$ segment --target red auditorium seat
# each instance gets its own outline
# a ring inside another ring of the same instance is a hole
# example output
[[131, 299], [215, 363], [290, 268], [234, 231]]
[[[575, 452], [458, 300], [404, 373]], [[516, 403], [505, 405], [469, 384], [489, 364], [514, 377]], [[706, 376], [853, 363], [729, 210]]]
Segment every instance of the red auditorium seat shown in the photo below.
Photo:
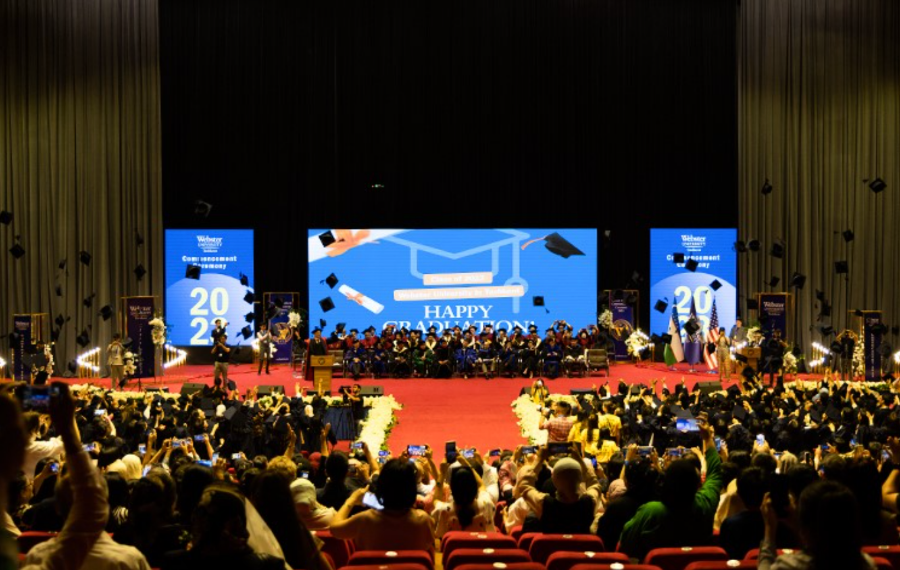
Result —
[[518, 543], [518, 548], [529, 551], [531, 544], [535, 537], [543, 535], [540, 533], [530, 532], [532, 533], [525, 533], [520, 536], [517, 541]]
[[414, 564], [423, 566], [428, 570], [434, 570], [434, 563], [429, 553], [423, 550], [418, 550], [376, 551], [371, 550], [367, 551], [357, 551], [352, 554], [347, 565], [352, 567], [373, 565], [375, 566], [386, 565], [409, 564]]
[[643, 564], [624, 564], [620, 563], [600, 564], [592, 564], [579, 564], [572, 567], [572, 570], [661, 570], [658, 566]]
[[454, 550], [462, 548], [473, 548], [516, 549], [517, 545], [516, 541], [510, 537], [497, 532], [490, 532], [478, 533], [457, 531], [446, 533], [442, 539], [441, 551], [446, 559]]
[[883, 558], [889, 561], [895, 569], [900, 570], [900, 546], [896, 545], [884, 545], [880, 546], [867, 546], [862, 548], [863, 552], [874, 558], [876, 557]]
[[504, 563], [505, 562], [495, 562], [493, 563], [483, 563], [465, 564], [456, 567], [456, 570], [545, 570], [544, 566], [538, 563], [532, 562]]
[[429, 570], [421, 564], [411, 563], [384, 563], [386, 564], [368, 565], [361, 565], [345, 566], [339, 570]]
[[521, 537], [523, 533], [523, 526], [519, 525], [511, 528], [509, 534], [512, 538], [518, 542]]
[[893, 567], [890, 561], [884, 558], [880, 557], [873, 557], [872, 559], [876, 566], [877, 570], [893, 570]]
[[543, 534], [534, 538], [528, 550], [530, 558], [535, 562], [546, 563], [553, 552], [601, 552], [605, 550], [602, 540], [597, 535], [583, 534]]
[[56, 536], [58, 533], [35, 531], [27, 531], [21, 533], [17, 538], [18, 547], [20, 552], [27, 553], [31, 548]]
[[734, 569], [741, 570], [748, 570], [757, 568], [757, 561], [753, 560], [729, 560], [725, 561], [703, 561], [693, 562], [686, 567], [685, 570], [730, 570]]
[[347, 565], [352, 554], [353, 550], [352, 543], [345, 540], [336, 538], [327, 530], [318, 530], [311, 533], [324, 542], [322, 551], [331, 556], [335, 564], [334, 568], [339, 568]]
[[[747, 552], [743, 560], [757, 560], [759, 556], [759, 548], [755, 548]], [[777, 549], [777, 555], [788, 554], [792, 553], [796, 550], [792, 549]]]
[[618, 562], [625, 564], [629, 563], [629, 557], [623, 553], [605, 552], [594, 552], [590, 551], [582, 552], [567, 552], [564, 551], [552, 553], [546, 562], [547, 570], [570, 570], [574, 565], [587, 563], [596, 564], [607, 564]]
[[443, 570], [454, 570], [461, 566], [469, 564], [492, 564], [498, 562], [509, 563], [532, 562], [526, 551], [519, 549], [495, 549], [491, 548], [477, 549], [462, 548], [455, 550], [450, 556], [443, 560]]
[[659, 548], [651, 550], [645, 558], [644, 563], [646, 564], [659, 566], [662, 570], [684, 570], [690, 563], [698, 561], [727, 561], [728, 557], [726, 553], [722, 548], [716, 547], [683, 547], [679, 548]]

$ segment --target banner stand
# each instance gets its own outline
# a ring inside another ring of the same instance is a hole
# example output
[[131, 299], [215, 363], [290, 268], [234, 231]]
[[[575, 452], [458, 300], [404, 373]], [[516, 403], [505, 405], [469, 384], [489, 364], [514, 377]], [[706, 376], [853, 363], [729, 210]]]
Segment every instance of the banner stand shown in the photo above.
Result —
[[158, 296], [132, 296], [121, 298], [122, 305], [119, 315], [120, 329], [123, 339], [130, 338], [133, 342], [128, 350], [135, 356], [135, 373], [129, 377], [137, 379], [140, 386], [142, 378], [151, 378], [155, 380], [164, 374], [162, 361], [163, 347], [158, 347], [153, 343], [151, 322], [159, 311]]
[[[292, 339], [289, 321], [289, 313], [296, 310], [299, 305], [299, 292], [272, 292], [264, 294], [264, 314], [269, 307], [274, 305], [278, 311], [277, 314], [268, 319], [268, 326], [275, 343], [275, 352], [272, 363], [290, 363], [292, 355]], [[279, 308], [276, 306], [279, 302], [283, 305]]]
[[33, 379], [32, 369], [25, 355], [32, 354], [37, 342], [45, 341], [47, 329], [49, 325], [49, 315], [44, 313], [13, 314], [13, 332], [19, 335], [19, 342], [11, 349], [10, 360], [10, 369], [13, 380], [31, 383]]
[[[619, 361], [626, 361], [631, 359], [625, 342], [632, 332], [640, 326], [638, 322], [640, 295], [639, 290], [629, 289], [607, 291], [609, 307], [612, 317], [612, 325], [608, 331], [614, 345], [614, 360]], [[621, 299], [614, 299], [615, 292], [621, 292]], [[632, 296], [636, 297], [633, 303], [628, 303], [627, 299]]]
[[859, 336], [863, 343], [865, 370], [865, 381], [881, 381], [882, 356], [880, 350], [883, 339], [883, 335], [880, 328], [882, 321], [882, 310], [863, 310], [861, 311], [849, 311], [851, 319], [856, 316]]
[[757, 317], [760, 323], [760, 328], [767, 339], [773, 330], [778, 329], [782, 331], [782, 339], [786, 342], [792, 342], [794, 326], [793, 294], [786, 292], [776, 293], [757, 293], [756, 296], [758, 304]]

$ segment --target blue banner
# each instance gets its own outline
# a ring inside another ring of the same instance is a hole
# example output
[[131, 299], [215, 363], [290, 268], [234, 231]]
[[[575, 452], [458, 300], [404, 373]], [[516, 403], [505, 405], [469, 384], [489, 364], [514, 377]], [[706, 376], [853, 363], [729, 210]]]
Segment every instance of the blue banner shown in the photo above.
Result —
[[863, 336], [864, 340], [865, 372], [865, 377], [866, 381], [877, 381], [881, 379], [881, 365], [882, 357], [880, 353], [880, 349], [882, 342], [882, 332], [879, 325], [882, 323], [882, 315], [880, 311], [866, 311], [863, 318], [864, 322]]
[[[737, 255], [732, 246], [738, 237], [736, 229], [651, 229], [650, 292], [651, 298], [647, 301], [653, 306], [659, 300], [675, 306], [680, 326], [690, 317], [692, 301], [696, 308], [697, 319], [701, 325], [700, 338], [706, 338], [711, 317], [713, 296], [715, 297], [720, 327], [730, 330], [736, 317], [736, 271]], [[660, 312], [653, 309], [651, 313], [650, 332], [661, 334], [667, 333], [671, 311], [667, 310]], [[694, 271], [690, 271], [686, 264], [692, 260], [697, 263]], [[675, 262], [676, 254], [684, 255], [684, 261]]]
[[596, 323], [597, 293], [597, 229], [567, 229], [393, 229], [309, 230], [308, 239], [310, 324], [315, 327], [321, 318], [327, 321], [329, 328], [340, 322], [361, 331], [373, 325], [379, 333], [387, 323], [413, 330], [426, 330], [433, 325], [439, 333], [445, 328], [475, 326], [479, 331], [486, 325], [510, 330], [535, 324], [541, 332], [557, 320], [565, 320], [577, 329]]
[[[621, 299], [617, 300], [613, 298], [613, 293], [610, 293], [609, 302], [609, 307], [612, 318], [612, 325], [610, 329], [610, 334], [614, 343], [616, 360], [628, 360], [630, 357], [628, 353], [627, 346], [625, 342], [635, 328], [635, 314], [634, 307], [627, 303], [625, 299]], [[637, 292], [632, 292], [626, 291], [625, 294], [632, 293], [637, 294]]]
[[760, 293], [758, 296], [758, 318], [761, 330], [767, 339], [774, 330], [780, 330], [782, 334], [782, 339], [787, 339], [788, 313], [788, 306], [789, 298], [787, 293]]
[[23, 381], [30, 382], [31, 378], [31, 367], [28, 361], [29, 352], [32, 352], [32, 330], [33, 324], [31, 315], [14, 315], [13, 331], [19, 335], [19, 339], [13, 347], [13, 379], [16, 381]]
[[147, 378], [156, 376], [155, 363], [156, 348], [152, 339], [152, 328], [148, 323], [154, 318], [155, 306], [155, 299], [151, 297], [128, 297], [123, 299], [125, 324], [124, 329], [125, 336], [133, 341], [129, 349], [136, 357], [134, 378]]
[[[254, 311], [252, 299], [254, 280], [253, 230], [169, 230], [165, 231], [166, 320], [170, 344], [176, 345], [212, 346], [211, 336], [216, 318], [227, 322], [228, 344], [250, 344], [254, 336], [245, 340], [239, 332], [246, 324], [245, 315]], [[199, 279], [188, 278], [185, 273], [189, 265], [198, 266], [200, 270]], [[241, 285], [241, 275], [246, 276], [248, 286]]]
[[292, 347], [291, 329], [289, 323], [289, 312], [296, 310], [295, 299], [299, 297], [299, 293], [269, 293], [267, 296], [267, 305], [272, 304], [278, 305], [279, 301], [283, 304], [276, 315], [268, 320], [269, 330], [274, 340], [275, 348], [275, 352], [273, 362], [278, 362], [287, 363], [291, 361]]

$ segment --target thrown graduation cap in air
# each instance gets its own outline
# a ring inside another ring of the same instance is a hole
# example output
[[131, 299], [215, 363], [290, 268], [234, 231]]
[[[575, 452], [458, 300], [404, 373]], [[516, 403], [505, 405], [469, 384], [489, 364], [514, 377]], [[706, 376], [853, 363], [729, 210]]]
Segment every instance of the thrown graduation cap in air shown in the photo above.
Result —
[[835, 274], [847, 274], [849, 271], [848, 261], [835, 261], [834, 264]]
[[241, 272], [239, 275], [240, 279], [240, 284], [244, 287], [248, 287], [249, 285], [249, 279], [246, 275]]
[[661, 313], [664, 313], [668, 306], [668, 302], [663, 300], [657, 300], [654, 306], [655, 310]]
[[208, 217], [210, 213], [213, 206], [209, 203], [199, 199], [194, 201], [194, 214], [200, 216], [204, 217]]
[[323, 282], [327, 284], [329, 287], [333, 289], [339, 281], [339, 280], [334, 273], [331, 273]]
[[63, 290], [61, 286], [62, 285], [56, 285], [55, 290], [56, 296], [60, 297], [63, 296]]
[[780, 281], [780, 277], [774, 276], [769, 279], [768, 284], [771, 287], [776, 287]]
[[66, 320], [62, 314], [58, 314], [54, 321], [57, 325], [57, 326], [61, 327], [65, 324]]
[[142, 234], [137, 230], [135, 230], [135, 243], [138, 248], [144, 244], [144, 238]]
[[9, 252], [15, 259], [19, 259], [24, 256], [25, 250], [19, 243], [15, 243], [9, 250]]
[[254, 293], [248, 290], [243, 298], [244, 302], [251, 304], [255, 301], [255, 297]]
[[568, 258], [573, 255], [585, 255], [584, 253], [558, 233], [554, 231], [552, 234], [526, 242], [521, 246], [522, 250], [532, 243], [539, 241], [545, 241], [545, 248], [554, 254], [564, 258]]
[[146, 270], [142, 264], [138, 264], [133, 271], [138, 281], [142, 280], [143, 278], [146, 274]]
[[320, 327], [323, 329], [327, 326], [327, 322], [324, 319], [320, 319], [319, 322]]
[[242, 328], [240, 332], [244, 339], [245, 339], [249, 338], [252, 334], [252, 330], [250, 326], [246, 326]]
[[92, 255], [88, 252], [83, 250], [83, 251], [79, 252], [79, 259], [81, 263], [87, 266], [91, 264], [92, 259]]
[[58, 267], [60, 270], [64, 270], [66, 267], [67, 263], [67, 259], [63, 258], [65, 259], [60, 260]]
[[83, 299], [83, 304], [86, 308], [90, 308], [92, 305], [93, 299], [96, 295], [95, 291], [94, 293], [93, 293], [89, 296]]
[[319, 304], [323, 312], [327, 312], [335, 308], [335, 305], [331, 297], [327, 297], [320, 300]]
[[758, 301], [755, 299], [747, 299], [746, 304], [748, 310], [758, 310]]
[[684, 263], [685, 259], [685, 257], [684, 253], [674, 253], [672, 257], [673, 257], [673, 262], [676, 263]]
[[8, 225], [12, 222], [13, 218], [13, 214], [8, 211], [4, 210], [0, 212], [0, 224]]
[[100, 310], [98, 314], [105, 321], [109, 320], [112, 315], [112, 308], [108, 305], [104, 305]]
[[246, 322], [248, 323], [252, 323], [255, 317], [255, 316], [253, 312], [249, 312], [244, 315], [244, 317]]
[[545, 305], [545, 300], [543, 296], [533, 296], [533, 306], [538, 307], [544, 307], [546, 313], [550, 313], [549, 312]]
[[201, 279], [200, 278], [201, 270], [200, 266], [194, 265], [189, 264], [186, 269], [185, 278], [197, 280]]
[[691, 258], [692, 259], [688, 259], [685, 263], [685, 268], [690, 271], [692, 272], [696, 271], [697, 267], [698, 267], [698, 263], [695, 259]]
[[716, 279], [715, 279], [709, 284], [710, 288], [714, 291], [718, 291], [722, 286], [721, 282]]
[[85, 328], [76, 338], [76, 343], [83, 348], [87, 346], [90, 342], [90, 337], [87, 330]]

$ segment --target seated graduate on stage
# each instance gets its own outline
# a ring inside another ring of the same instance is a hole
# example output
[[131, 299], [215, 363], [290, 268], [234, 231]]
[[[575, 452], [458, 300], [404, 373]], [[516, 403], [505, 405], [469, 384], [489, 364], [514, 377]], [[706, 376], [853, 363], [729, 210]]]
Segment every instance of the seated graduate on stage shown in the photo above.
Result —
[[461, 357], [459, 372], [466, 378], [474, 377], [475, 373], [475, 368], [479, 344], [471, 329], [465, 331], [461, 345]]
[[374, 348], [378, 338], [375, 334], [375, 328], [371, 326], [364, 331], [364, 336], [361, 340], [360, 343], [362, 347], [368, 350]]
[[[426, 346], [429, 350], [434, 351], [437, 346], [437, 337], [435, 332], [429, 330], [424, 340]], [[435, 327], [431, 327], [432, 329]]]
[[411, 356], [407, 341], [401, 338], [395, 341], [393, 352], [393, 368], [392, 372], [393, 376], [400, 378], [405, 378], [409, 377], [412, 371], [410, 362]]
[[354, 337], [352, 341], [351, 347], [346, 350], [344, 354], [344, 364], [347, 370], [356, 381], [365, 373], [368, 353], [361, 345], [360, 339]]
[[434, 353], [428, 346], [425, 340], [419, 340], [412, 352], [412, 365], [414, 377], [426, 377], [430, 375], [434, 357]]
[[344, 338], [342, 342], [342, 349], [346, 350], [353, 347], [354, 341], [359, 340], [358, 335], [358, 329], [350, 329], [349, 333]]
[[539, 348], [543, 341], [538, 332], [538, 328], [535, 324], [531, 324], [528, 328], [529, 330], [526, 340], [533, 340], [535, 344], [535, 348]]
[[577, 341], [580, 347], [585, 350], [592, 348], [592, 339], [587, 329], [582, 328], [578, 333], [577, 337]]
[[446, 336], [442, 336], [435, 351], [435, 365], [434, 378], [451, 378], [453, 369], [452, 356], [449, 346], [449, 342]]
[[553, 323], [548, 331], [552, 332], [555, 335], [557, 343], [562, 345], [564, 340], [568, 337], [570, 337], [573, 331], [573, 327], [564, 320], [558, 320]]
[[510, 378], [515, 377], [518, 373], [518, 350], [515, 349], [511, 338], [507, 338], [501, 342], [498, 336], [497, 346], [499, 365], [498, 374], [502, 374]]
[[522, 362], [522, 373], [524, 377], [533, 378], [539, 363], [538, 349], [534, 338], [528, 338], [525, 347], [518, 352]]
[[568, 343], [564, 349], [563, 365], [567, 376], [571, 378], [574, 373], [582, 373], [585, 369], [586, 355], [586, 349], [582, 347], [578, 339], [573, 337], [568, 339]]
[[377, 339], [373, 347], [370, 352], [370, 363], [375, 379], [380, 378], [387, 374], [388, 356], [383, 347], [381, 339]]
[[557, 378], [560, 373], [562, 354], [562, 349], [556, 341], [555, 336], [551, 334], [548, 337], [546, 342], [543, 346], [543, 359], [544, 375], [552, 379]]
[[481, 344], [477, 351], [476, 364], [481, 367], [483, 373], [486, 379], [490, 380], [494, 375], [496, 371], [497, 359], [497, 353], [490, 338], [488, 338], [486, 333], [482, 333], [482, 337]]
[[493, 329], [493, 325], [489, 324], [485, 324], [483, 328], [481, 335], [482, 339], [486, 338], [491, 339], [492, 343], [496, 344], [496, 338]]

